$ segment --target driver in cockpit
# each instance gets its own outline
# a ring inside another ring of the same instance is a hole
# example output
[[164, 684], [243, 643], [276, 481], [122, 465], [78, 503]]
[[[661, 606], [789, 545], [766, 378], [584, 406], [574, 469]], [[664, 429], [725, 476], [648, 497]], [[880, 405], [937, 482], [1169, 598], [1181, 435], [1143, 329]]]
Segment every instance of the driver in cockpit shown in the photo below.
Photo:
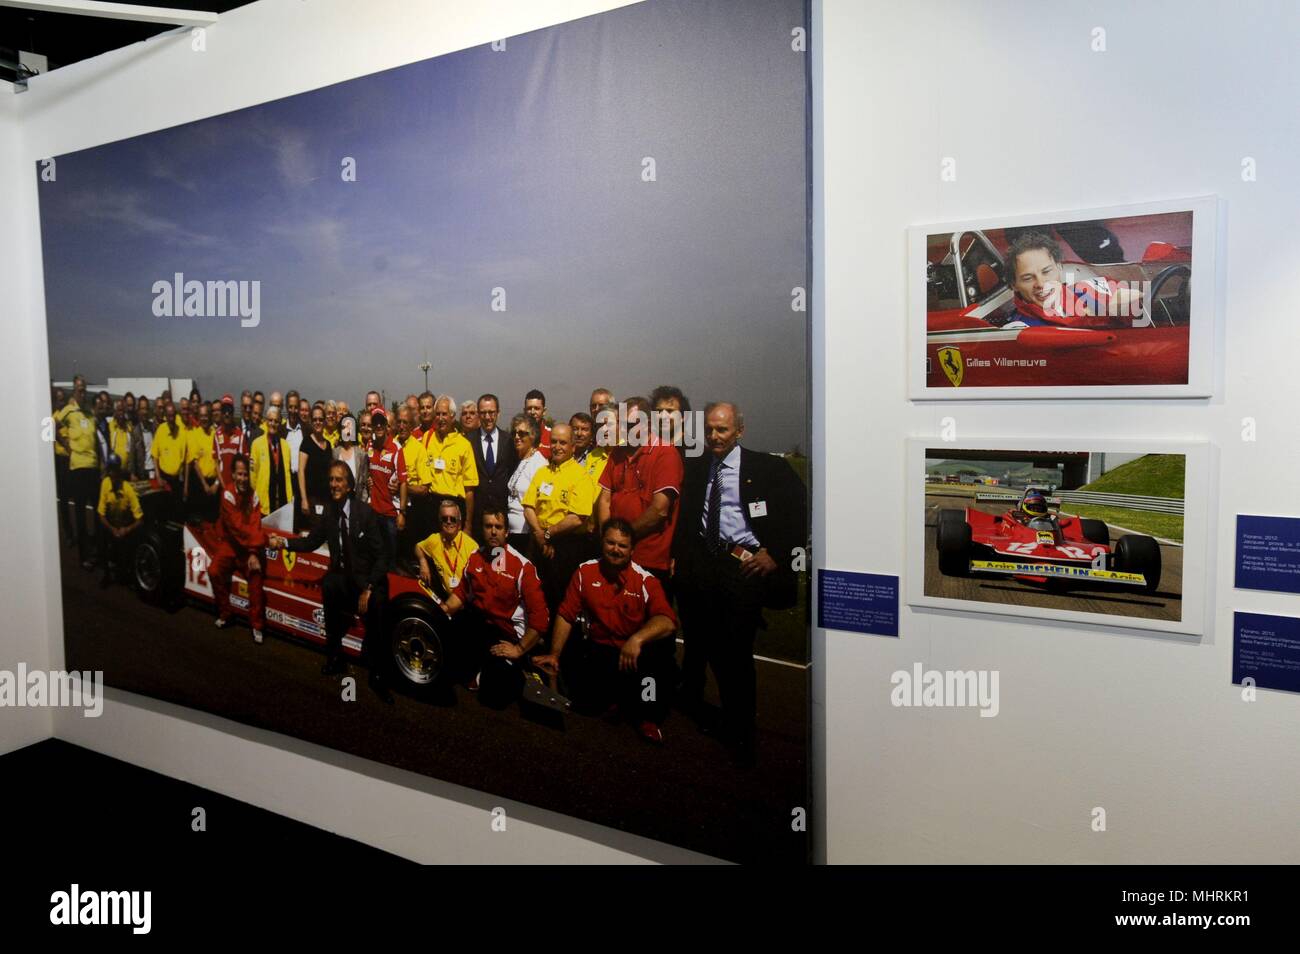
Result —
[[1019, 515], [1022, 523], [1031, 530], [1055, 531], [1057, 527], [1056, 518], [1050, 513], [1045, 496], [1039, 491], [1033, 488], [1029, 488], [1024, 495], [1019, 507]]
[[1008, 281], [1014, 293], [1011, 321], [1030, 326], [1053, 325], [1078, 328], [1107, 328], [1133, 325], [1134, 317], [1141, 315], [1141, 293], [1110, 279], [1098, 278], [1066, 284], [1061, 265], [1062, 255], [1059, 243], [1043, 233], [1030, 232], [1022, 235], [1011, 244], [1006, 255]]

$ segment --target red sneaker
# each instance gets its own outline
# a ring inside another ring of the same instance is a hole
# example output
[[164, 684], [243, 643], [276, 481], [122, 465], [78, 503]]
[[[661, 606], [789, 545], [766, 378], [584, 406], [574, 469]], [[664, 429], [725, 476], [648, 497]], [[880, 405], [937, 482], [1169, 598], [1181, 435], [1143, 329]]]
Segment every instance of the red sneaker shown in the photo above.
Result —
[[643, 721], [639, 727], [639, 733], [642, 738], [649, 742], [656, 744], [663, 744], [663, 734], [659, 726], [652, 722], [648, 721]]

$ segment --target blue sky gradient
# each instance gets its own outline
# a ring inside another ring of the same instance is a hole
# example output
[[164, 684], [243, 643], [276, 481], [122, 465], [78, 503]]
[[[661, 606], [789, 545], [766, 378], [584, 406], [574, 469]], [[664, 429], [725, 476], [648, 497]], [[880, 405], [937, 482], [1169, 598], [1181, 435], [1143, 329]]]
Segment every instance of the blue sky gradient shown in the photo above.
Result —
[[[592, 386], [608, 385], [623, 397], [667, 382], [682, 387], [698, 408], [708, 400], [735, 399], [747, 410], [749, 445], [776, 452], [807, 445], [806, 313], [790, 310], [791, 289], [808, 283], [805, 53], [791, 51], [791, 30], [804, 24], [800, 0], [653, 0], [508, 40], [505, 52], [478, 47], [197, 122], [59, 157], [56, 181], [39, 183], [52, 375], [194, 377], [207, 397], [248, 387], [359, 401], [366, 389], [383, 388], [391, 400], [422, 388], [421, 360], [428, 354], [431, 387], [462, 400], [495, 390], [508, 413], [521, 409], [525, 390], [540, 386], [557, 416], [585, 408]], [[261, 324], [247, 329], [234, 318], [160, 318], [152, 315], [153, 283], [179, 272], [196, 279], [261, 281]], [[657, 182], [641, 181], [644, 156], [656, 160]], [[507, 311], [490, 310], [494, 287], [506, 289]], [[342, 158], [356, 160], [357, 182], [342, 181]]]

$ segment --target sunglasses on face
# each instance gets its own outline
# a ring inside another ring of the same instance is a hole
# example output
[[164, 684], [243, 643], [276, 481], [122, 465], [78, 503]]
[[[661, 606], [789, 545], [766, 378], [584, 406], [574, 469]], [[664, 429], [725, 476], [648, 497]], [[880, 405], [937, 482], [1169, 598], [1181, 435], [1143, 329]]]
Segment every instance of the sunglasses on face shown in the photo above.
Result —
[[512, 435], [516, 438], [531, 438], [531, 432], [527, 431], [514, 431]]
[[457, 516], [444, 515], [441, 519], [441, 523], [446, 524], [459, 524], [461, 519]]

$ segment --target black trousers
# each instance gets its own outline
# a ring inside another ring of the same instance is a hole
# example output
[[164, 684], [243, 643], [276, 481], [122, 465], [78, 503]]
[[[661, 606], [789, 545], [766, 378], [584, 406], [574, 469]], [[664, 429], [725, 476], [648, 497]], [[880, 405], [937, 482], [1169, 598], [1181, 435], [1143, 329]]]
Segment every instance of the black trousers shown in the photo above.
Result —
[[58, 528], [63, 540], [71, 540], [73, 533], [68, 511], [70, 505], [69, 472], [69, 461], [67, 455], [55, 455], [56, 496], [57, 500]]
[[419, 563], [415, 553], [416, 546], [429, 536], [438, 531], [438, 507], [441, 497], [430, 493], [422, 495], [414, 495], [408, 498], [409, 506], [406, 512], [405, 529], [399, 532], [397, 547], [398, 561]]
[[187, 521], [197, 520], [207, 522], [214, 522], [219, 518], [221, 495], [220, 489], [216, 494], [208, 494], [203, 487], [202, 483], [191, 477], [189, 496], [187, 503]]
[[162, 512], [164, 519], [183, 523], [185, 516], [185, 509], [183, 475], [172, 476], [164, 473], [160, 473], [160, 478], [168, 493]]
[[[322, 580], [323, 609], [328, 651], [331, 660], [342, 656], [342, 642], [354, 616], [363, 589], [350, 574], [330, 570]], [[370, 670], [372, 675], [386, 675], [387, 651], [380, 645], [384, 639], [383, 622], [386, 588], [377, 586], [372, 592], [364, 619], [365, 633], [362, 649], [362, 661]]]
[[115, 567], [120, 578], [130, 571], [130, 560], [133, 553], [133, 549], [139, 535], [139, 528], [121, 537], [116, 537], [102, 526], [97, 526], [97, 533], [99, 561], [107, 575], [111, 561]]
[[740, 572], [740, 562], [729, 554], [713, 555], [700, 544], [691, 546], [687, 554], [679, 561], [676, 594], [685, 645], [682, 693], [688, 704], [700, 701], [709, 667], [713, 669], [722, 703], [724, 728], [740, 741], [752, 741], [756, 707], [756, 676], [753, 657], [754, 636], [762, 621], [763, 580], [758, 577], [745, 578]]
[[555, 552], [554, 557], [548, 559], [539, 554], [536, 560], [547, 606], [553, 620], [556, 610], [563, 598], [573, 575], [580, 564], [597, 556], [597, 546], [589, 534], [578, 532], [554, 538], [551, 542]]
[[98, 535], [94, 530], [100, 482], [99, 468], [91, 467], [70, 469], [68, 480], [73, 508], [73, 519], [80, 560], [85, 562], [91, 559], [93, 542]]
[[501, 709], [518, 700], [524, 687], [524, 671], [530, 665], [525, 658], [511, 660], [492, 655], [491, 648], [500, 641], [511, 641], [509, 636], [482, 616], [471, 606], [457, 616], [457, 630], [455, 634], [461, 659], [459, 667], [464, 676], [469, 677], [477, 674], [479, 678], [479, 699], [485, 705]]
[[672, 639], [667, 637], [643, 646], [636, 671], [622, 672], [619, 668], [620, 648], [587, 640], [566, 647], [562, 665], [567, 689], [576, 710], [584, 714], [600, 714], [612, 704], [617, 704], [622, 714], [637, 722], [648, 721], [660, 726], [666, 717], [671, 699], [674, 671]]

